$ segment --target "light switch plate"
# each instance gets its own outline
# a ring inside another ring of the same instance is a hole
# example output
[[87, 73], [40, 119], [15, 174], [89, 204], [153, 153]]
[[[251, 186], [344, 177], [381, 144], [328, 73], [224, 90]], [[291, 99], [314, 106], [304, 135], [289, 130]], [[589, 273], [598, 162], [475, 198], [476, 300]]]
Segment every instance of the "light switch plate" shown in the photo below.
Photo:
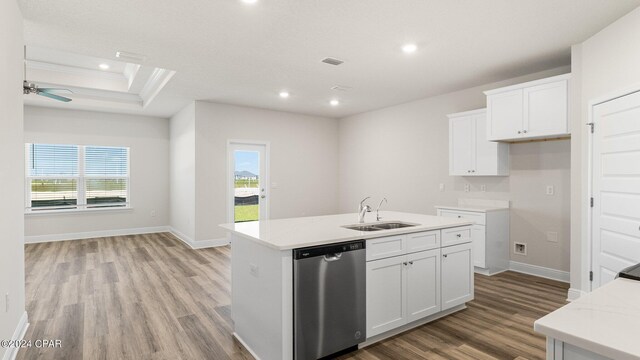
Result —
[[465, 192], [469, 192], [470, 190], [470, 184], [465, 184], [464, 186], [464, 190]]
[[553, 195], [555, 194], [555, 190], [553, 185], [548, 185], [546, 188], [546, 194], [549, 195]]
[[441, 192], [445, 191], [445, 185], [444, 183], [440, 183], [439, 185], [439, 189]]
[[558, 242], [558, 234], [557, 232], [549, 231], [547, 233], [546, 231], [547, 241], [552, 242]]

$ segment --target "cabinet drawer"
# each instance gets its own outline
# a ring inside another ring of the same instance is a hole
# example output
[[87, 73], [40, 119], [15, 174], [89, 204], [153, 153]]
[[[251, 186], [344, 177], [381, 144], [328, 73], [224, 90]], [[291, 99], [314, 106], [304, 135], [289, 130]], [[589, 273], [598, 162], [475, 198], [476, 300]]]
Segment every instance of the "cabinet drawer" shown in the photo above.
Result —
[[431, 231], [407, 234], [406, 247], [407, 253], [412, 253], [427, 250], [435, 249], [440, 247], [440, 230], [434, 230], [436, 231]]
[[476, 225], [486, 225], [486, 218], [485, 213], [480, 213], [463, 211], [453, 210], [440, 210], [439, 208], [438, 213], [439, 216], [467, 219], [475, 222]]
[[397, 236], [392, 236], [367, 240], [366, 259], [368, 261], [402, 255], [406, 253], [406, 235], [399, 235]]
[[447, 246], [461, 244], [471, 242], [471, 226], [466, 226], [462, 227], [458, 227], [446, 229], [442, 230], [441, 238], [442, 246]]

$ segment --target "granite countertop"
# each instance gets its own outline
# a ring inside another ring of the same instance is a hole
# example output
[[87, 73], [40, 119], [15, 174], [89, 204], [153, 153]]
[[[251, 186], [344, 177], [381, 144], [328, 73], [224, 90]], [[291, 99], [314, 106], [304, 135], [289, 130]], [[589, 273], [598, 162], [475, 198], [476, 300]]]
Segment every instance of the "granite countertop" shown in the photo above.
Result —
[[568, 304], [536, 321], [534, 325], [534, 330], [545, 335], [601, 355], [617, 360], [640, 359], [640, 342], [636, 331], [640, 322], [640, 281], [618, 278]]
[[[417, 226], [386, 230], [374, 231], [360, 231], [348, 229], [341, 226], [357, 224], [358, 215], [354, 213], [346, 214], [293, 218], [238, 223], [222, 224], [220, 226], [232, 233], [261, 243], [272, 248], [280, 250], [287, 250], [304, 247], [354, 240], [376, 238], [394, 235], [462, 226], [472, 225], [473, 221], [461, 219], [409, 213], [386, 211], [381, 211], [382, 222], [399, 221], [418, 224]], [[366, 224], [376, 223], [371, 221], [376, 216], [370, 212], [367, 216]]]

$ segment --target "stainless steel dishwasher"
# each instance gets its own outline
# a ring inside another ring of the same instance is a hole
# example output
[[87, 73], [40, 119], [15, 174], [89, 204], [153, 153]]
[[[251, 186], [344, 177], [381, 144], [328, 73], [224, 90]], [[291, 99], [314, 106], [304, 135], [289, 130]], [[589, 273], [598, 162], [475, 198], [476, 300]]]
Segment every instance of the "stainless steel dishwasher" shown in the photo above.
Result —
[[357, 344], [366, 340], [366, 269], [365, 240], [299, 249], [294, 249], [294, 360], [318, 359], [357, 349]]

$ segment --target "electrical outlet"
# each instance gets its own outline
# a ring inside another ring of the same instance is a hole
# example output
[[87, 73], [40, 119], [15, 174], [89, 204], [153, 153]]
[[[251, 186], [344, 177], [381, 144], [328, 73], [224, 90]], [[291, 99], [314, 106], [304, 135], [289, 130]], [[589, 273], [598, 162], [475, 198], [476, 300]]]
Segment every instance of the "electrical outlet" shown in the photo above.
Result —
[[554, 186], [552, 185], [548, 185], [546, 188], [546, 195], [554, 195], [555, 191]]
[[527, 256], [526, 243], [524, 243], [514, 242], [514, 251], [513, 249], [514, 254], [522, 255]]
[[273, 189], [277, 189], [279, 186], [280, 185], [276, 182], [272, 182], [271, 187]]
[[546, 231], [547, 241], [552, 242], [558, 242], [558, 233], [556, 232], [548, 231], [547, 233]]
[[480, 185], [480, 191], [485, 192], [486, 190], [486, 185], [482, 184], [484, 185]]
[[9, 313], [9, 303], [10, 305], [9, 298], [9, 293], [6, 293], [5, 296], [5, 312]]
[[445, 191], [445, 185], [444, 183], [440, 183], [439, 185], [439, 189], [441, 192]]
[[150, 212], [150, 216], [153, 217], [157, 216], [156, 215], [156, 211], [154, 210], [153, 210]]
[[465, 192], [469, 192], [470, 190], [470, 184], [465, 184], [464, 186], [464, 190]]

